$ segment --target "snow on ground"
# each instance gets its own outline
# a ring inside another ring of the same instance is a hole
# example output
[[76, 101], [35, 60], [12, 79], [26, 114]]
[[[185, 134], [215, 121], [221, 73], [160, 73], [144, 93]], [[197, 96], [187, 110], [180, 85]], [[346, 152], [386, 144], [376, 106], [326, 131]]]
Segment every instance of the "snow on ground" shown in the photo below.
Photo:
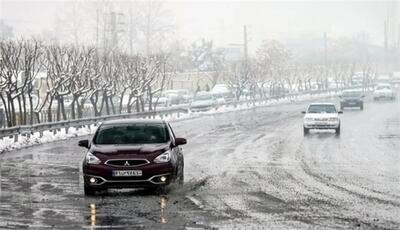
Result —
[[[270, 106], [301, 101], [309, 100], [316, 97], [321, 98], [331, 97], [337, 95], [337, 93], [328, 92], [316, 95], [307, 94], [285, 98], [266, 100], [268, 101], [261, 101], [245, 103], [241, 103], [235, 106], [231, 105], [225, 105], [203, 112], [193, 112], [189, 111], [188, 113], [172, 114], [165, 117], [157, 116], [154, 119], [164, 119], [167, 121], [174, 121], [185, 120], [202, 116], [220, 113], [224, 113], [243, 110], [264, 106]], [[56, 132], [50, 131], [44, 131], [41, 138], [39, 133], [35, 133], [29, 137], [20, 135], [17, 142], [15, 142], [13, 137], [5, 137], [0, 140], [0, 153], [12, 150], [50, 142], [62, 140], [73, 137], [91, 135], [96, 131], [97, 127], [94, 123], [89, 127], [76, 128], [69, 128], [67, 134], [64, 128]]]

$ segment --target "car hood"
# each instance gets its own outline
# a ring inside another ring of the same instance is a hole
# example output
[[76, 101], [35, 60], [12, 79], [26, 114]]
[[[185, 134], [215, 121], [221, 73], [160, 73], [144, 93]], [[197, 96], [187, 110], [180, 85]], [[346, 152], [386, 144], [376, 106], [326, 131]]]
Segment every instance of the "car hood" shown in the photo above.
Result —
[[163, 143], [161, 144], [153, 144], [131, 145], [91, 145], [90, 151], [102, 160], [106, 159], [121, 158], [136, 158], [134, 157], [146, 158], [148, 157], [153, 158], [158, 155], [168, 150], [170, 146], [170, 143]]
[[304, 118], [314, 118], [312, 119], [319, 118], [337, 118], [339, 117], [338, 113], [308, 113], [306, 114], [305, 114]]

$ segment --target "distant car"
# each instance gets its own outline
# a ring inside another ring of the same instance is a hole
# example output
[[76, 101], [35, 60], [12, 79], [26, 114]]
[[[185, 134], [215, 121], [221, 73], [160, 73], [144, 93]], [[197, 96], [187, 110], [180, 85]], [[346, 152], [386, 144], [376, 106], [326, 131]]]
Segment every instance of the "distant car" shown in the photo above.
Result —
[[390, 76], [385, 74], [380, 74], [382, 75], [377, 76], [375, 80], [376, 83], [379, 84], [389, 84], [391, 80]]
[[169, 102], [168, 97], [167, 97], [163, 95], [157, 94], [159, 95], [155, 95], [153, 101], [153, 103], [157, 105], [157, 106], [166, 107], [167, 107]]
[[188, 91], [190, 90], [184, 89], [178, 89], [180, 90], [176, 90], [178, 94], [182, 100], [182, 103], [188, 103], [192, 100], [192, 96], [190, 92]]
[[168, 90], [164, 92], [163, 95], [165, 97], [168, 99], [168, 105], [177, 105], [183, 103], [184, 100], [182, 95], [180, 94], [178, 90]]
[[220, 98], [224, 98], [224, 99], [228, 98], [233, 97], [231, 90], [230, 90], [228, 85], [224, 84], [217, 84], [211, 89], [211, 93], [215, 96], [213, 97]]
[[340, 103], [340, 107], [342, 111], [345, 107], [359, 107], [362, 111], [364, 107], [364, 103], [363, 99], [365, 96], [361, 90], [344, 90], [340, 96], [339, 96], [341, 100]]
[[128, 119], [124, 120], [106, 121], [100, 125], [91, 141], [87, 140], [83, 140], [79, 141], [79, 146], [84, 147], [88, 149], [82, 165], [83, 171], [84, 191], [85, 195], [94, 195], [99, 191], [105, 190], [109, 188], [151, 188], [156, 189], [163, 188], [174, 182], [182, 184], [184, 176], [184, 160], [181, 148], [180, 146], [186, 144], [186, 139], [176, 137], [170, 125], [166, 122], [162, 120], [135, 120]]
[[341, 123], [339, 115], [343, 111], [338, 111], [333, 103], [313, 103], [308, 106], [307, 110], [301, 113], [305, 114], [303, 121], [303, 127], [304, 135], [307, 135], [311, 129], [334, 129], [338, 136], [340, 132]]
[[391, 83], [396, 87], [398, 87], [400, 84], [400, 72], [393, 72], [391, 80]]
[[389, 84], [378, 84], [375, 88], [373, 94], [373, 98], [374, 100], [385, 99], [394, 100], [396, 97], [395, 93], [391, 85]]
[[194, 97], [193, 100], [190, 105], [190, 110], [193, 111], [206, 111], [211, 109], [218, 104], [213, 94], [209, 92], [200, 91], [202, 92], [198, 92]]

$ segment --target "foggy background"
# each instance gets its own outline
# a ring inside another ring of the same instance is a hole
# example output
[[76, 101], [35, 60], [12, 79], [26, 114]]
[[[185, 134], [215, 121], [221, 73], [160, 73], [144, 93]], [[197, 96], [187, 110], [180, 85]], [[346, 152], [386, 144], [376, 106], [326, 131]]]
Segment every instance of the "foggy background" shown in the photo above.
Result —
[[[294, 49], [305, 49], [311, 44], [323, 44], [323, 33], [327, 33], [328, 39], [347, 39], [360, 40], [372, 45], [384, 46], [384, 21], [388, 20], [393, 24], [391, 34], [392, 43], [397, 44], [398, 26], [397, 15], [398, 4], [394, 1], [237, 1], [233, 2], [223, 1], [46, 1], [12, 1], [2, 0], [0, 6], [0, 21], [12, 29], [11, 34], [6, 36], [21, 37], [39, 36], [52, 41], [101, 45], [107, 38], [113, 29], [109, 28], [115, 19], [118, 44], [121, 48], [130, 49], [130, 40], [132, 40], [132, 52], [142, 52], [146, 50], [145, 31], [146, 23], [144, 19], [149, 16], [152, 29], [158, 32], [150, 39], [151, 51], [170, 48], [178, 43], [186, 46], [199, 39], [212, 40], [216, 46], [225, 47], [230, 45], [243, 43], [243, 25], [247, 26], [249, 52], [253, 53], [263, 40], [279, 40]], [[112, 13], [117, 15], [113, 18]]]

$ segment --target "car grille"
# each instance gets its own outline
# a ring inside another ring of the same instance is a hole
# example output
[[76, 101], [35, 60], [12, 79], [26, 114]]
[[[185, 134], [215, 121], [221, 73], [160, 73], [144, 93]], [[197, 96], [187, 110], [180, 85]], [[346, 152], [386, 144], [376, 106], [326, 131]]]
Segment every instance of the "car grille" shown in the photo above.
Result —
[[315, 118], [315, 121], [328, 121], [328, 118]]
[[121, 167], [125, 167], [140, 166], [145, 165], [150, 163], [148, 160], [144, 159], [113, 159], [111, 160], [107, 160], [105, 164], [110, 166]]

